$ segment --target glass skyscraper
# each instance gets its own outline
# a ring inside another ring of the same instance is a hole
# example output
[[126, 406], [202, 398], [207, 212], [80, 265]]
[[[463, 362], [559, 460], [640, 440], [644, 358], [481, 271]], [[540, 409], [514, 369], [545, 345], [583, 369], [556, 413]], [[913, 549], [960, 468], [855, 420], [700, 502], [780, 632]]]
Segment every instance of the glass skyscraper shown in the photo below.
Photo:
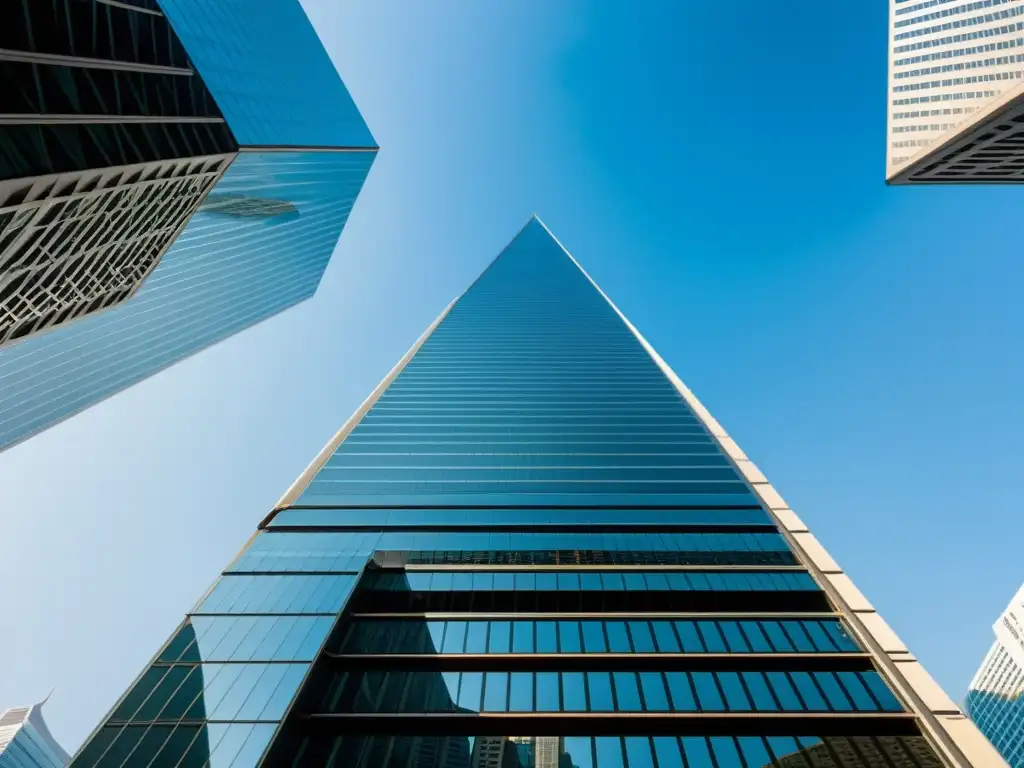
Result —
[[0, 16], [0, 91], [18, 114], [0, 116], [0, 451], [199, 350], [313, 295], [375, 156], [376, 144], [297, 0], [134, 0], [130, 2], [26, 0], [4, 4]]
[[130, 766], [330, 766], [352, 768], [924, 768], [1001, 766], [1000, 758], [935, 683], [738, 447], [538, 220], [532, 219], [478, 280], [435, 321], [260, 524], [259, 529], [85, 743], [71, 764], [79, 768]]
[[0, 713], [0, 768], [65, 768], [70, 758], [51, 734], [42, 714], [43, 702], [30, 707], [9, 709]]
[[993, 627], [996, 639], [971, 683], [966, 701], [967, 711], [978, 727], [990, 740], [1013, 768], [1024, 768], [1024, 587], [1023, 585]]

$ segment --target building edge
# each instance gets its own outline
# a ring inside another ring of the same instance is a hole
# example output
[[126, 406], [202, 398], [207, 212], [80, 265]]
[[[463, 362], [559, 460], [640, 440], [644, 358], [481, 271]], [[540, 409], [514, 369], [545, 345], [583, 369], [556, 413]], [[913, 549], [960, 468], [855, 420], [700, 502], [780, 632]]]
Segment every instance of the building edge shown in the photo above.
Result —
[[537, 221], [621, 319], [684, 399], [724, 453], [745, 479], [798, 557], [833, 602], [839, 606], [860, 641], [872, 651], [886, 677], [918, 716], [928, 740], [957, 768], [1010, 768], [999, 753], [974, 724], [932, 678], [788, 505], [763, 474], [671, 368], [537, 215]]

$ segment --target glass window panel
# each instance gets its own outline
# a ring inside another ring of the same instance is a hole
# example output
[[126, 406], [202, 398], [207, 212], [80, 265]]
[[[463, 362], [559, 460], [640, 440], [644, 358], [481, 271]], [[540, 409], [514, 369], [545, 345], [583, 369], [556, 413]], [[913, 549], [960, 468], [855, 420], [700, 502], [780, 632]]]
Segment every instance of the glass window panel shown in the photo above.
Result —
[[698, 626], [708, 652], [713, 653], [723, 653], [727, 651], [727, 647], [716, 622], [706, 621], [699, 621]]
[[828, 672], [814, 672], [813, 676], [824, 693], [828, 702], [835, 711], [848, 711], [854, 708], [852, 703], [841, 687], [834, 673]]
[[670, 585], [666, 575], [662, 573], [654, 572], [645, 575], [648, 589], [654, 591], [670, 591]]
[[630, 653], [632, 650], [626, 628], [626, 623], [621, 621], [609, 621], [605, 623], [608, 636], [609, 650], [616, 653]]
[[281, 720], [296, 694], [308, 668], [305, 664], [287, 664], [282, 666], [286, 669], [278, 684], [271, 693], [265, 707], [256, 719], [263, 720]]
[[587, 672], [587, 677], [590, 699], [590, 711], [599, 712], [609, 712], [615, 709], [612, 695], [611, 676], [609, 672]]
[[302, 660], [311, 661], [321, 646], [334, 620], [324, 617], [284, 616], [286, 617], [259, 617], [264, 621], [272, 624], [271, 628], [262, 639], [259, 645], [247, 659], [258, 661], [279, 660], [283, 661]]
[[682, 754], [678, 738], [673, 736], [661, 736], [653, 738], [654, 751], [657, 759], [658, 768], [684, 768]]
[[536, 628], [537, 638], [537, 653], [557, 653], [558, 649], [556, 623], [552, 621], [539, 621]]
[[680, 650], [678, 639], [673, 629], [671, 622], [667, 621], [651, 621], [658, 651], [662, 653], [678, 653]]
[[595, 737], [595, 751], [597, 759], [596, 763], [598, 768], [624, 768], [621, 737]]
[[795, 621], [784, 621], [782, 624], [787, 634], [791, 639], [798, 652], [813, 652], [815, 649], [814, 645], [803, 629], [801, 622]]
[[734, 739], [730, 737], [711, 737], [710, 740], [711, 747], [718, 764], [718, 768], [745, 768], [739, 753]]
[[681, 740], [686, 758], [688, 768], [715, 768], [707, 742], [704, 737], [683, 737]]
[[534, 653], [534, 623], [529, 621], [515, 621], [513, 627], [513, 653]]
[[483, 685], [483, 673], [477, 672], [464, 672], [462, 676], [459, 693], [458, 704], [461, 709], [467, 710], [473, 712], [477, 712], [481, 711], [481, 700]]
[[832, 652], [837, 650], [829, 635], [825, 632], [817, 621], [803, 621], [802, 625], [806, 633], [809, 635], [817, 650], [825, 652]]
[[580, 574], [580, 581], [582, 590], [589, 591], [598, 591], [602, 590], [602, 581], [600, 573], [590, 572], [585, 572]]
[[514, 591], [515, 586], [514, 581], [514, 574], [501, 572], [497, 572], [493, 574], [494, 582], [493, 589], [496, 591]]
[[738, 622], [734, 621], [720, 621], [719, 627], [724, 637], [729, 651], [734, 653], [741, 652], [750, 652], [750, 648], [744, 636], [740, 631]]
[[494, 574], [491, 572], [473, 573], [473, 591], [492, 591], [494, 588]]
[[242, 706], [253, 691], [266, 667], [265, 665], [249, 664], [243, 664], [237, 677], [217, 704], [211, 707], [208, 716], [210, 720], [234, 720]]
[[[441, 674], [443, 686], [436, 688], [436, 696], [430, 707], [431, 710], [451, 712], [456, 710], [459, 694], [460, 673], [448, 671]], [[406, 705], [407, 709], [410, 708], [407, 700]]]
[[645, 621], [634, 621], [629, 623], [629, 629], [635, 651], [639, 653], [652, 653], [656, 651], [654, 640], [649, 623]]
[[431, 581], [431, 591], [452, 591], [454, 584], [453, 574], [449, 572], [435, 572]]
[[859, 673], [862, 680], [877, 700], [882, 710], [887, 711], [902, 711], [903, 708], [899, 701], [881, 677], [876, 671], [868, 671]]
[[772, 696], [765, 678], [761, 672], [742, 672], [742, 678], [753, 701], [755, 709], [759, 711], [774, 711], [778, 709], [778, 705]]
[[607, 591], [622, 591], [625, 589], [622, 575], [618, 573], [602, 573], [601, 577], [603, 589]]
[[566, 737], [564, 740], [564, 749], [569, 758], [569, 763], [576, 768], [594, 768], [591, 738], [587, 737]]
[[577, 591], [580, 589], [579, 580], [579, 574], [575, 573], [558, 573], [558, 589], [568, 591]]
[[792, 642], [783, 630], [780, 622], [770, 621], [763, 621], [762, 626], [776, 652], [792, 652], [795, 650]]
[[493, 712], [507, 711], [508, 672], [486, 672], [485, 677], [484, 704], [484, 711]]
[[663, 712], [670, 710], [666, 690], [661, 672], [640, 672], [639, 675], [646, 711]]
[[505, 621], [496, 621], [490, 623], [489, 642], [489, 653], [510, 653], [510, 645], [511, 622]]
[[614, 672], [613, 677], [618, 711], [629, 712], [638, 712], [642, 710], [636, 672]]
[[148, 766], [155, 757], [172, 733], [173, 726], [167, 725], [154, 725], [147, 729], [143, 737], [127, 762], [134, 764]]
[[588, 653], [599, 652], [607, 652], [607, 647], [603, 627], [603, 623], [598, 621], [583, 621], [582, 625], [583, 641], [584, 651]]
[[473, 591], [473, 573], [455, 573], [453, 579], [453, 591]]
[[690, 675], [702, 711], [723, 711], [725, 707], [713, 673], [707, 672], [695, 672]]
[[428, 653], [439, 653], [443, 646], [443, 640], [446, 622], [440, 621], [428, 621], [426, 624], [432, 647], [428, 649]]
[[235, 759], [231, 764], [232, 768], [243, 768], [256, 765], [267, 746], [276, 729], [276, 725], [270, 724], [255, 724], [242, 746], [239, 750]]
[[771, 652], [772, 648], [762, 630], [759, 622], [751, 621], [743, 621], [739, 623], [742, 631], [749, 643], [751, 650], [756, 653], [764, 653]]
[[646, 591], [647, 589], [646, 581], [642, 573], [631, 573], [627, 572], [622, 575], [625, 585], [625, 589], [631, 591]]
[[579, 622], [573, 621], [559, 621], [559, 640], [562, 653], [578, 653], [582, 652]]
[[132, 719], [139, 720], [152, 720], [156, 719], [165, 706], [191, 671], [191, 667], [181, 666], [169, 667], [166, 673]]
[[809, 673], [805, 672], [791, 672], [789, 675], [805, 704], [807, 709], [811, 711], [826, 711], [828, 708], [825, 701]]
[[254, 724], [230, 724], [225, 727], [210, 755], [209, 768], [230, 768], [252, 732]]
[[483, 621], [474, 621], [468, 623], [466, 646], [465, 650], [467, 654], [484, 654], [487, 650], [487, 641], [488, 623]]
[[841, 623], [836, 620], [829, 620], [821, 622], [823, 628], [829, 635], [833, 642], [840, 651], [849, 652], [855, 652], [861, 650], [857, 644], [848, 633]]
[[741, 751], [747, 765], [751, 768], [763, 768], [772, 766], [772, 759], [765, 742], [763, 738], [758, 736], [752, 736], [748, 737], [738, 737], [737, 740]]
[[692, 688], [686, 672], [667, 672], [665, 674], [671, 698], [674, 711], [696, 711], [697, 709]]
[[160, 715], [160, 719], [175, 720], [184, 717], [189, 708], [201, 693], [203, 684], [201, 668], [197, 666], [189, 669], [187, 675]]
[[689, 653], [701, 653], [705, 651], [704, 645], [698, 632], [695, 623], [691, 621], [676, 621], [675, 625], [682, 644], [683, 651]]
[[734, 672], [721, 672], [717, 674], [720, 685], [725, 697], [729, 711], [749, 711], [751, 708], [751, 704], [745, 692], [738, 673]]
[[128, 720], [133, 715], [156, 688], [168, 671], [169, 667], [160, 667], [150, 666], [141, 678], [117, 707], [111, 716], [111, 720], [120, 721]]
[[443, 654], [460, 654], [464, 651], [467, 626], [467, 622], [463, 621], [449, 621], [446, 626], [442, 651]]
[[587, 711], [587, 706], [586, 691], [584, 683], [584, 674], [576, 672], [568, 672], [562, 674], [562, 690], [564, 710], [580, 712]]
[[561, 711], [559, 687], [559, 674], [555, 672], [537, 672], [536, 677], [536, 709], [540, 712], [554, 712]]
[[516, 591], [534, 591], [537, 589], [535, 573], [516, 573], [515, 575], [514, 586]]
[[509, 711], [530, 712], [534, 710], [533, 695], [533, 674], [528, 672], [515, 672], [511, 674], [510, 686]]
[[836, 673], [843, 688], [853, 702], [855, 709], [862, 711], [873, 711], [878, 709], [878, 706], [874, 699], [864, 685], [858, 673], [852, 672], [840, 672]]
[[543, 591], [557, 591], [558, 588], [557, 573], [542, 573], [537, 573], [537, 589]]
[[652, 753], [651, 739], [648, 737], [625, 737], [625, 749], [629, 768], [654, 768], [654, 763]]

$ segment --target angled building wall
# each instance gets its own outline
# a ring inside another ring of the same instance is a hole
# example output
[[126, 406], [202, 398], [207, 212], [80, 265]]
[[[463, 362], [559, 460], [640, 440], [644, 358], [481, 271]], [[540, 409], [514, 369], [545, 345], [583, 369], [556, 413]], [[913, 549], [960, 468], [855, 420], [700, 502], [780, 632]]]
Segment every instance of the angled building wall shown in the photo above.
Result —
[[69, 756], [51, 734], [42, 714], [44, 702], [30, 707], [8, 709], [0, 714], [0, 768], [62, 768], [68, 764]]
[[[376, 153], [376, 144], [297, 0], [173, 0], [110, 4], [92, 0], [55, 4], [32, 0], [5, 8], [68, 7], [78, 14], [62, 21], [73, 39], [32, 55], [45, 64], [14, 62], [9, 66], [50, 67], [55, 55], [62, 73], [68, 51], [87, 30], [93, 14], [113, 14], [137, 34], [163, 30], [151, 61], [123, 64], [145, 71], [122, 73], [122, 63], [89, 58], [81, 67], [92, 76], [164, 78], [178, 90], [137, 93], [144, 107], [159, 112], [183, 101], [216, 113], [217, 122], [171, 122], [175, 131], [221, 129], [230, 140], [230, 154], [94, 173], [68, 171], [30, 185], [0, 182], [0, 341], [18, 342], [0, 349], [0, 451], [202, 349], [313, 296]], [[138, 117], [127, 129], [153, 131], [163, 125]], [[108, 47], [130, 46], [131, 39], [119, 26]], [[207, 145], [179, 137], [175, 146], [198, 151]], [[100, 244], [93, 241], [97, 219], [110, 235]], [[62, 306], [53, 299], [65, 295], [75, 299]], [[112, 131], [119, 126], [103, 123], [97, 130]], [[0, 50], [0, 66], [13, 53]], [[0, 145], [6, 127], [0, 114]], [[39, 130], [65, 129], [45, 123]]]
[[446, 309], [302, 475], [76, 756], [74, 766], [200, 765], [189, 749], [234, 766], [328, 766], [360, 768], [549, 768], [743, 768], [777, 766], [808, 768], [998, 768], [1000, 757], [932, 680], [732, 440], [541, 224], [534, 218], [465, 294]]

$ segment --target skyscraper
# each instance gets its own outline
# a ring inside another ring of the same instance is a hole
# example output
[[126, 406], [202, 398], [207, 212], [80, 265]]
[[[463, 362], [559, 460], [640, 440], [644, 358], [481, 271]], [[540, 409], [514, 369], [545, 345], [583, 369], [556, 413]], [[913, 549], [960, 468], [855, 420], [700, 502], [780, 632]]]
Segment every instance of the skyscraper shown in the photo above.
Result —
[[204, 348], [313, 295], [375, 155], [376, 145], [297, 0], [79, 0], [57, 3], [27, 0], [3, 5], [0, 15], [0, 99], [7, 103], [0, 116], [0, 450], [7, 447]]
[[12, 708], [0, 713], [0, 768], [62, 768], [68, 764], [69, 756], [52, 736], [42, 716], [43, 702], [26, 708]]
[[735, 443], [538, 220], [532, 219], [475, 283], [433, 323], [264, 519], [256, 533], [84, 745], [72, 764], [77, 768], [162, 765], [325, 766], [372, 768], [466, 768], [481, 765], [538, 768], [757, 768], [780, 765], [803, 768], [997, 768], [1001, 758], [934, 682]]
[[890, 0], [886, 178], [891, 184], [980, 183], [1021, 183], [1024, 179], [1024, 52], [1024, 7], [1015, 0], [923, 0]]
[[995, 640], [970, 685], [966, 701], [966, 710], [978, 727], [989, 739], [1013, 768], [1024, 766], [1024, 587], [1023, 585], [994, 625]]

